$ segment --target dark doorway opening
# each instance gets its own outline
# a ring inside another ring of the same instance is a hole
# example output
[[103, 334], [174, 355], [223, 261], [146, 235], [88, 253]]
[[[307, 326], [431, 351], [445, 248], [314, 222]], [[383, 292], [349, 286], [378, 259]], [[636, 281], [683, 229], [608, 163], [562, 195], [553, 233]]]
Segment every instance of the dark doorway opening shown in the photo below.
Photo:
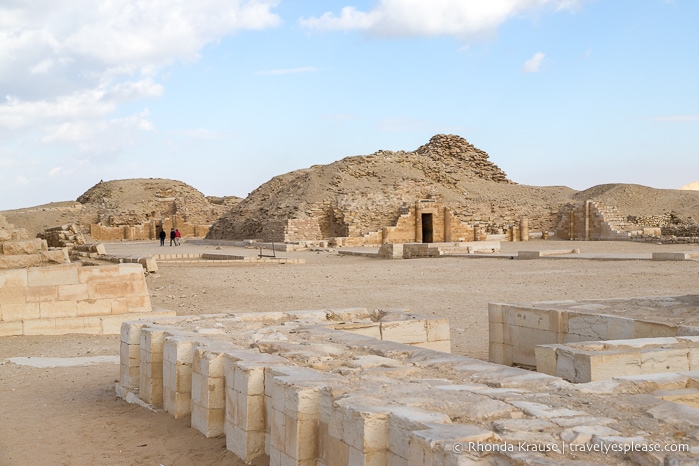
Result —
[[431, 243], [434, 241], [433, 236], [433, 214], [429, 213], [421, 215], [422, 223], [422, 243]]

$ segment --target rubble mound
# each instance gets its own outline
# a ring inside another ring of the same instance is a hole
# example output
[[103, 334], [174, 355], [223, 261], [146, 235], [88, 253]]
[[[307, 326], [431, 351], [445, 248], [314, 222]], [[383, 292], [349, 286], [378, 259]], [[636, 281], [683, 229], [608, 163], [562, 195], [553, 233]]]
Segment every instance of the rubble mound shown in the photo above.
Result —
[[9, 221], [26, 229], [31, 237], [44, 233], [46, 229], [73, 224], [79, 225], [82, 233], [86, 234], [90, 232], [90, 225], [100, 223], [106, 226], [137, 225], [153, 219], [168, 218], [176, 213], [182, 221], [198, 224], [211, 224], [243, 199], [235, 196], [221, 197], [206, 197], [200, 191], [181, 181], [166, 179], [148, 178], [101, 181], [89, 189], [75, 201], [61, 201], [38, 206], [7, 211], [3, 212]]
[[577, 193], [574, 197], [576, 201], [595, 200], [611, 206], [615, 206], [618, 211], [640, 226], [664, 226], [668, 224], [695, 224], [699, 218], [699, 191], [690, 190], [658, 189], [635, 184], [602, 184]]
[[205, 224], [213, 222], [230, 206], [223, 202], [213, 203], [198, 190], [180, 181], [175, 180], [150, 178], [142, 179], [114, 180], [105, 182], [101, 181], [83, 194], [76, 200], [86, 207], [95, 210], [97, 214], [97, 222], [107, 226], [139, 224], [151, 219], [166, 218], [176, 214], [185, 222]]
[[472, 145], [461, 136], [438, 134], [414, 151], [397, 151], [381, 150], [366, 156], [351, 156], [327, 165], [318, 165], [275, 177], [255, 190], [243, 201], [213, 224], [207, 237], [213, 239], [267, 239], [275, 236], [281, 223], [289, 219], [318, 218], [324, 237], [360, 236], [393, 224], [405, 208], [423, 198], [445, 203], [461, 220], [491, 226], [494, 231], [502, 224], [518, 222], [523, 215], [532, 219], [531, 228], [547, 228], [554, 224], [559, 206], [569, 201], [575, 191], [565, 187], [534, 187], [517, 184], [508, 179], [504, 171], [488, 159], [488, 154]]

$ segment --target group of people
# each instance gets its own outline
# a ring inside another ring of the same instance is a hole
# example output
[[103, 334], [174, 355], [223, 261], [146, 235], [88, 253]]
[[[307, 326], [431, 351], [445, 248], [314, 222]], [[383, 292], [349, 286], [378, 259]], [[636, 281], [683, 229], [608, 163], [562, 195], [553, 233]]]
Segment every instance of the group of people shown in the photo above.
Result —
[[[181, 234], [178, 229], [171, 228], [170, 233], [170, 246], [180, 246]], [[165, 245], [166, 234], [164, 229], [161, 229], [159, 234], [160, 242], [160, 247]]]

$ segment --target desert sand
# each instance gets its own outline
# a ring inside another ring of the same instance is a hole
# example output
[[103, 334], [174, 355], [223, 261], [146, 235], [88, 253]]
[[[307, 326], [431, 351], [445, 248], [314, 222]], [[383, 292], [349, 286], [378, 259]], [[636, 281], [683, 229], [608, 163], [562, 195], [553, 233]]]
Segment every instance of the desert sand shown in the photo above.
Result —
[[[338, 255], [334, 250], [277, 253], [281, 256], [305, 258], [306, 264], [238, 265], [160, 264], [159, 271], [146, 277], [153, 307], [171, 309], [182, 315], [247, 311], [293, 310], [353, 307], [382, 308], [408, 308], [417, 313], [445, 316], [451, 320], [452, 352], [488, 360], [487, 303], [502, 302], [696, 294], [699, 282], [699, 263], [693, 261], [677, 262], [648, 261], [653, 251], [697, 251], [699, 245], [665, 245], [624, 242], [584, 242], [534, 241], [525, 243], [502, 243], [503, 257], [390, 260]], [[66, 335], [0, 338], [0, 465], [72, 465], [95, 464], [118, 465], [179, 465], [240, 464], [226, 448], [224, 438], [206, 439], [190, 427], [188, 419], [176, 420], [164, 413], [128, 403], [116, 397], [113, 386], [119, 375], [118, 363], [109, 362], [86, 366], [42, 368], [16, 364], [9, 358], [57, 358], [119, 356], [119, 336]], [[253, 256], [259, 251], [187, 240], [181, 247], [159, 247], [157, 242], [108, 243], [109, 254], [157, 254], [161, 252], [201, 252], [213, 250]], [[509, 260], [519, 250], [579, 248], [582, 254], [563, 259]], [[584, 259], [594, 254], [597, 260]]]

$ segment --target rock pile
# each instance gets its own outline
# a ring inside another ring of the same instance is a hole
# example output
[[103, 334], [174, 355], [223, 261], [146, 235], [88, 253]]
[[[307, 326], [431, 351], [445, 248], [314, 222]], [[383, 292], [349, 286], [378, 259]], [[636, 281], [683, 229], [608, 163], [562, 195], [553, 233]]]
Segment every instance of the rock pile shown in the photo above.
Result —
[[224, 202], [227, 198], [214, 198], [214, 203], [210, 202], [202, 193], [179, 180], [152, 179], [115, 180], [106, 182], [101, 181], [78, 198], [78, 202], [95, 211], [96, 215], [95, 223], [99, 223], [104, 226], [137, 225], [153, 219], [168, 218], [177, 214], [182, 221], [195, 224], [209, 224], [218, 218], [230, 207], [230, 203]]
[[422, 199], [434, 200], [448, 206], [462, 221], [479, 223], [491, 233], [518, 223], [523, 215], [530, 218], [530, 227], [535, 230], [554, 226], [559, 206], [567, 202], [575, 191], [564, 187], [541, 188], [518, 185], [509, 180], [504, 172], [488, 159], [487, 153], [475, 147], [460, 136], [439, 134], [413, 152], [381, 150], [367, 156], [351, 156], [330, 164], [315, 166], [276, 177], [261, 186], [213, 225], [207, 237], [214, 239], [273, 239], [292, 220], [317, 219], [318, 228], [307, 233], [325, 238], [364, 235], [394, 224], [407, 207]]
[[45, 240], [39, 239], [29, 239], [26, 229], [18, 228], [7, 222], [4, 216], [0, 213], [0, 269], [10, 269], [32, 267], [53, 264], [60, 264], [69, 261], [66, 251], [61, 249], [49, 250], [48, 246]]

